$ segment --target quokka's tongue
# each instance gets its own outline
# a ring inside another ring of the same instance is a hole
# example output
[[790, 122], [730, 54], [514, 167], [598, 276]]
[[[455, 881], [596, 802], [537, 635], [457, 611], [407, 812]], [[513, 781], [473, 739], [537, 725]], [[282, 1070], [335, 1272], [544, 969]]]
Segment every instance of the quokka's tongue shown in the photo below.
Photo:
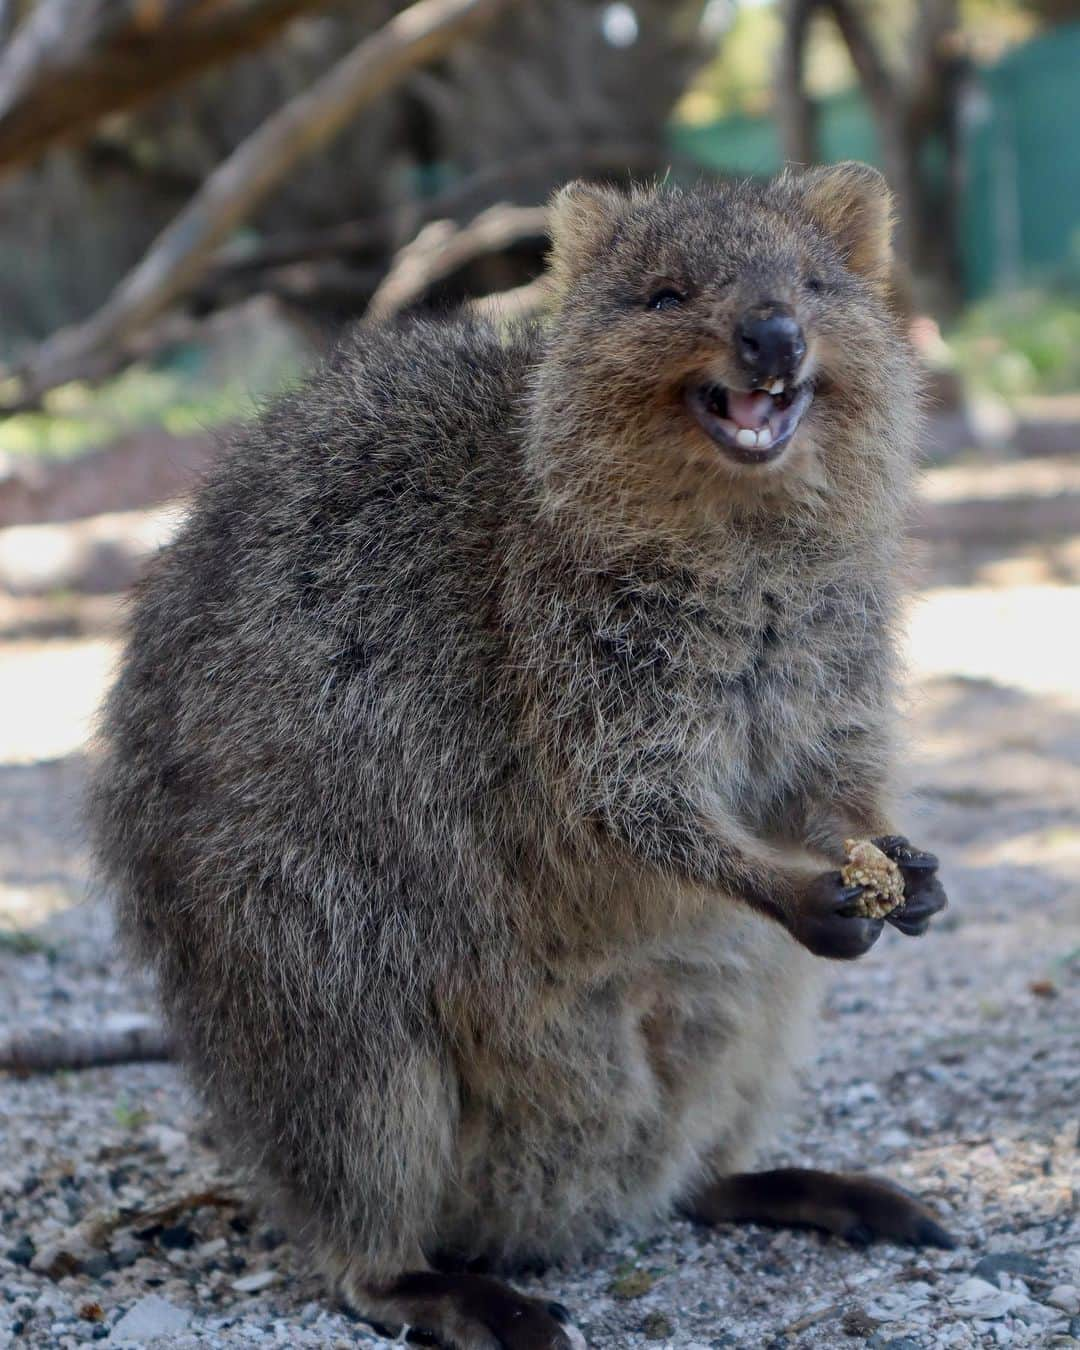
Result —
[[754, 390], [745, 392], [728, 389], [727, 394], [727, 411], [729, 418], [740, 427], [757, 430], [765, 425], [769, 414], [773, 408], [773, 401], [770, 395], [762, 390]]

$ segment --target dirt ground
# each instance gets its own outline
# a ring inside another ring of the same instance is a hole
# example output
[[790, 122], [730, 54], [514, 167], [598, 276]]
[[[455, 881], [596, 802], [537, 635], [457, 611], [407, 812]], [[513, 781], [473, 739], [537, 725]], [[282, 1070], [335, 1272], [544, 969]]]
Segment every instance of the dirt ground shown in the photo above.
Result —
[[[617, 1235], [595, 1259], [531, 1283], [568, 1306], [590, 1347], [871, 1347], [1080, 1346], [1080, 457], [1062, 456], [941, 467], [928, 474], [921, 526], [929, 550], [910, 625], [911, 836], [940, 853], [953, 907], [927, 938], [909, 941], [890, 931], [865, 960], [837, 970], [798, 1104], [768, 1160], [877, 1171], [925, 1195], [959, 1238], [954, 1252], [851, 1247], [813, 1234], [748, 1228], [702, 1231], [673, 1220], [644, 1241]], [[329, 1300], [281, 1233], [247, 1206], [218, 1166], [177, 1069], [166, 1063], [0, 1080], [0, 1345], [377, 1346], [383, 1343]], [[0, 1035], [43, 1025], [131, 1025], [153, 1008], [150, 992], [120, 965], [105, 908], [93, 897], [75, 819], [89, 722], [115, 656], [115, 600], [52, 597], [67, 618], [45, 639], [47, 599], [0, 605]]]

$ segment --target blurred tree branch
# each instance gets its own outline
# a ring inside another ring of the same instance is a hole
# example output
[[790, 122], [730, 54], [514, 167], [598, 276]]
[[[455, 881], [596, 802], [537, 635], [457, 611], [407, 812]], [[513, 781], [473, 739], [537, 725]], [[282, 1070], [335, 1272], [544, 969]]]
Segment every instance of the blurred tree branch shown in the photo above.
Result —
[[161, 0], [150, 5], [143, 0], [40, 0], [0, 52], [0, 170], [7, 171], [38, 156], [55, 143], [85, 138], [102, 117], [157, 97], [204, 70], [261, 47], [302, 13], [325, 7], [329, 0]]
[[783, 31], [778, 65], [776, 89], [777, 119], [785, 159], [796, 164], [810, 164], [817, 156], [816, 110], [806, 88], [805, 65], [807, 38], [811, 19], [820, 5], [820, 0], [783, 0], [782, 11]]
[[351, 254], [383, 253], [396, 239], [409, 238], [431, 220], [444, 219], [459, 221], [495, 204], [496, 199], [530, 198], [533, 183], [538, 180], [559, 181], [569, 175], [590, 175], [602, 178], [647, 175], [656, 172], [667, 150], [660, 142], [619, 140], [588, 142], [570, 138], [485, 167], [430, 198], [409, 203], [399, 211], [322, 228], [272, 236], [255, 244], [228, 245], [218, 253], [207, 277], [209, 287], [251, 272], [295, 262]]
[[830, 17], [843, 41], [877, 128], [884, 168], [898, 200], [898, 244], [901, 254], [916, 271], [933, 278], [944, 297], [948, 297], [955, 280], [951, 183], [935, 192], [927, 182], [923, 160], [927, 138], [940, 132], [949, 150], [954, 142], [953, 120], [959, 61], [951, 38], [959, 26], [958, 0], [919, 0], [908, 38], [905, 68], [894, 71], [886, 61], [862, 0], [784, 0], [785, 31], [777, 79], [777, 109], [782, 143], [787, 159], [808, 164], [820, 158], [813, 104], [805, 85], [805, 51], [812, 19], [818, 14]]
[[[389, 318], [419, 303], [433, 287], [474, 261], [522, 243], [546, 238], [546, 207], [493, 206], [462, 228], [445, 219], [430, 223], [396, 254], [389, 272], [382, 266], [355, 267], [335, 258], [310, 258], [259, 269], [246, 276], [243, 272], [211, 278], [195, 294], [204, 312], [196, 315], [173, 309], [123, 338], [86, 355], [80, 378], [93, 382], [104, 380], [133, 362], [152, 359], [164, 350], [198, 340], [203, 334], [208, 309], [225, 316], [261, 295], [302, 310], [321, 304], [364, 311], [367, 321]], [[1, 407], [8, 414], [35, 405], [37, 396], [29, 396]]]
[[423, 297], [430, 288], [480, 255], [500, 251], [523, 240], [546, 237], [548, 211], [543, 207], [518, 207], [499, 205], [487, 209], [463, 228], [448, 220], [434, 221], [421, 230], [412, 241], [398, 252], [390, 269], [371, 298], [365, 317], [371, 322], [386, 319], [401, 312]]
[[444, 55], [458, 40], [492, 18], [509, 0], [418, 0], [358, 45], [309, 88], [284, 105], [227, 156], [95, 315], [80, 325], [61, 330], [39, 346], [8, 378], [14, 378], [16, 390], [3, 404], [6, 411], [33, 405], [47, 390], [79, 378], [97, 377], [104, 358], [166, 309], [201, 278], [220, 244], [249, 216], [301, 160], [314, 153], [369, 104], [401, 82], [411, 71]]
[[[342, 324], [364, 313], [384, 282], [374, 313], [499, 293], [504, 305], [534, 302], [522, 288], [542, 267], [543, 232], [483, 234], [476, 221], [497, 202], [512, 210], [537, 207], [561, 181], [581, 174], [614, 182], [661, 173], [670, 161], [664, 137], [666, 118], [703, 52], [698, 27], [704, 0], [634, 0], [638, 32], [630, 43], [612, 43], [605, 26], [606, 0], [552, 0], [551, 6], [504, 0], [321, 0], [321, 15], [286, 32], [257, 56], [210, 78], [186, 80], [172, 96], [99, 126], [86, 144], [53, 155], [0, 185], [12, 240], [29, 248], [27, 264], [0, 253], [0, 342], [16, 354], [0, 372], [0, 414], [36, 407], [50, 389], [75, 380], [101, 381], [131, 363], [200, 341], [199, 324], [260, 294], [281, 301], [281, 314], [319, 344]], [[63, 49], [108, 50], [108, 20], [129, 22], [141, 6], [160, 46], [178, 23], [283, 4], [287, 0], [84, 0], [19, 0], [23, 37], [38, 10], [78, 17], [40, 69], [63, 66]], [[17, 225], [38, 200], [42, 226], [28, 240]], [[414, 250], [402, 251], [431, 221], [446, 221]]]

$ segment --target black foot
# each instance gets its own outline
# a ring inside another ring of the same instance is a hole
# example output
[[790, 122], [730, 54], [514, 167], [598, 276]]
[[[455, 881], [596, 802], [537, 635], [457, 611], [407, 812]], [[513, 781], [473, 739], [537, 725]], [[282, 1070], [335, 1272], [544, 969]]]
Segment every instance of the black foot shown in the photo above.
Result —
[[406, 1343], [437, 1347], [441, 1350], [573, 1350], [573, 1343], [564, 1329], [570, 1322], [570, 1315], [561, 1304], [523, 1296], [509, 1286], [486, 1276], [419, 1271], [400, 1276], [390, 1287], [368, 1297], [355, 1299], [357, 1306], [371, 1309], [365, 1320], [380, 1334], [400, 1335], [401, 1328], [407, 1325]]
[[955, 1247], [955, 1241], [925, 1204], [892, 1184], [875, 1178], [794, 1168], [756, 1173], [738, 1174], [715, 1181], [690, 1203], [689, 1214], [703, 1222], [757, 1222], [779, 1226], [806, 1226], [818, 1228], [860, 1246], [879, 1239], [915, 1246]]

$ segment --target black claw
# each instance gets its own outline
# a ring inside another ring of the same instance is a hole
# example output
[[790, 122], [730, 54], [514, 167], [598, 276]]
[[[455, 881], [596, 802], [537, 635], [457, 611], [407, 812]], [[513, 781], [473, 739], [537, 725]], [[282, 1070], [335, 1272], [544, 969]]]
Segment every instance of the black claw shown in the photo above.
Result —
[[862, 893], [864, 888], [860, 886], [847, 888], [838, 894], [839, 903], [836, 910], [837, 915], [847, 918], [856, 917], [862, 917], [859, 912], [858, 900]]
[[387, 1324], [369, 1319], [363, 1319], [375, 1334], [390, 1340], [396, 1340], [400, 1334], [402, 1329], [400, 1326], [394, 1327]]
[[940, 861], [938, 857], [930, 853], [918, 852], [906, 857], [896, 860], [902, 871], [908, 871], [926, 873], [936, 871], [940, 866]]
[[406, 1333], [405, 1340], [407, 1344], [425, 1347], [434, 1347], [440, 1350], [443, 1344], [435, 1335], [420, 1328], [411, 1329]]
[[874, 1241], [875, 1235], [871, 1227], [861, 1223], [854, 1225], [843, 1232], [843, 1239], [855, 1247], [866, 1247]]
[[551, 1302], [547, 1304], [547, 1310], [550, 1316], [557, 1322], [564, 1325], [571, 1321], [571, 1316], [568, 1310], [564, 1306], [557, 1302]]
[[913, 848], [904, 836], [885, 836], [872, 840], [873, 843], [903, 870], [910, 869], [914, 871], [925, 872], [936, 870], [940, 864], [938, 857], [931, 853]]
[[921, 919], [905, 920], [901, 914], [894, 915], [890, 914], [887, 919], [897, 930], [908, 936], [920, 936], [926, 933], [929, 927], [930, 921], [929, 917]]

